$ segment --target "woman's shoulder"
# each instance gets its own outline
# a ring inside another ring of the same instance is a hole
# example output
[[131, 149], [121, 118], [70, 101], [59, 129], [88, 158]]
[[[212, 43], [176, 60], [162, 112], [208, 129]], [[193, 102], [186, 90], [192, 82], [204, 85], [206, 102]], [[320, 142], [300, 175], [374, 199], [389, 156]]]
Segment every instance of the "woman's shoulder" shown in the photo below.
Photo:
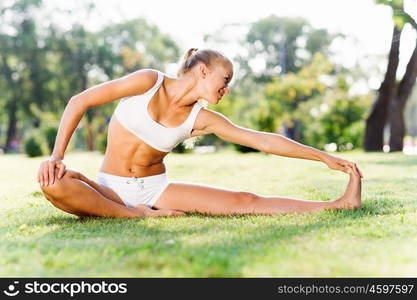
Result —
[[137, 80], [138, 79], [143, 80], [149, 83], [155, 83], [160, 75], [164, 75], [163, 74], [161, 71], [154, 69], [141, 69], [131, 73], [132, 75], [134, 74]]
[[129, 81], [131, 83], [127, 85], [134, 87], [134, 91], [135, 90], [133, 94], [140, 94], [144, 93], [150, 89], [157, 83], [159, 76], [164, 73], [154, 69], [141, 69], [124, 76], [125, 80]]

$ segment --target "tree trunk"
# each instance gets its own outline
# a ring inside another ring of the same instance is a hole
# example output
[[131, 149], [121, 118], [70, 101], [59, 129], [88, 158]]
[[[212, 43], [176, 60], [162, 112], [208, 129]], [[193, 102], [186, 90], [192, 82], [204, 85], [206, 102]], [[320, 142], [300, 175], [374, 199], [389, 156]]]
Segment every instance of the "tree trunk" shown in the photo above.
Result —
[[291, 119], [284, 123], [284, 132], [285, 136], [295, 141], [300, 142], [301, 142], [300, 122], [299, 120]]
[[365, 151], [383, 151], [383, 131], [388, 117], [389, 105], [391, 99], [395, 96], [396, 86], [396, 74], [399, 61], [399, 50], [401, 31], [394, 26], [392, 37], [391, 49], [389, 54], [387, 70], [383, 81], [378, 91], [377, 101], [375, 101], [370, 114], [366, 122], [364, 146]]
[[[90, 109], [86, 111], [85, 118], [84, 123], [85, 121], [85, 127], [86, 146], [88, 151], [93, 151], [95, 150], [94, 143], [94, 138], [92, 124], [93, 116], [94, 118], [93, 111]], [[81, 90], [83, 91], [87, 89], [88, 85], [88, 80], [87, 75], [84, 69], [83, 65], [79, 66], [79, 73], [81, 77]]]
[[17, 111], [17, 105], [16, 101], [13, 101], [16, 99], [12, 99], [8, 108], [7, 111], [9, 117], [7, 131], [6, 141], [4, 147], [4, 149], [5, 153], [9, 153], [14, 148], [12, 144], [12, 143], [16, 136], [17, 130], [17, 119], [16, 115]]
[[403, 141], [406, 131], [404, 119], [404, 111], [406, 103], [409, 98], [411, 94], [416, 80], [417, 74], [417, 41], [412, 55], [407, 65], [406, 71], [400, 83], [399, 82], [398, 90], [394, 99], [392, 99], [390, 107], [390, 114], [389, 118], [390, 124], [390, 152], [401, 151], [403, 150]]
[[88, 151], [93, 151], [95, 150], [94, 143], [93, 130], [92, 125], [93, 113], [90, 108], [90, 110], [86, 111], [85, 127], [86, 143], [86, 144]]

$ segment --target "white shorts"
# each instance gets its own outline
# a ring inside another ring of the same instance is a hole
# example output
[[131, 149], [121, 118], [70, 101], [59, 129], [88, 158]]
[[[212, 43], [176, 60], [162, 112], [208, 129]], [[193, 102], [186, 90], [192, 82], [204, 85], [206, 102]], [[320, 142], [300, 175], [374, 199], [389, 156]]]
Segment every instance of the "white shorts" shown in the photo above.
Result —
[[101, 172], [98, 172], [97, 177], [97, 182], [112, 189], [123, 201], [127, 207], [134, 207], [140, 204], [143, 204], [151, 208], [155, 204], [162, 193], [170, 183], [166, 172], [158, 175], [143, 177], [123, 177]]

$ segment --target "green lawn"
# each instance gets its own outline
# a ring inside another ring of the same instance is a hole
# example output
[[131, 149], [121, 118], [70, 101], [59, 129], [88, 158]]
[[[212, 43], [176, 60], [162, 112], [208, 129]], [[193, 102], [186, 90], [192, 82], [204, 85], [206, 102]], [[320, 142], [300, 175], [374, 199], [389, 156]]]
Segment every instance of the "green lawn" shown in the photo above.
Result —
[[[44, 199], [36, 180], [37, 167], [45, 157], [29, 159], [22, 155], [0, 155], [0, 276], [55, 277], [213, 277], [306, 277], [325, 276], [336, 277], [417, 276], [417, 157], [398, 154], [365, 154], [360, 151], [338, 155], [357, 162], [364, 174], [362, 208], [355, 211], [329, 211], [299, 215], [213, 217], [195, 214], [172, 218], [107, 219], [101, 218], [81, 218], [61, 212]], [[268, 195], [278, 195], [302, 199], [319, 200], [333, 199], [343, 194], [349, 175], [328, 169], [326, 165], [318, 162], [280, 157], [258, 153], [243, 154], [228, 151], [214, 154], [170, 154], [166, 161], [171, 181], [196, 182]], [[67, 167], [78, 170], [94, 180], [102, 159], [99, 153], [68, 153], [65, 160]]]

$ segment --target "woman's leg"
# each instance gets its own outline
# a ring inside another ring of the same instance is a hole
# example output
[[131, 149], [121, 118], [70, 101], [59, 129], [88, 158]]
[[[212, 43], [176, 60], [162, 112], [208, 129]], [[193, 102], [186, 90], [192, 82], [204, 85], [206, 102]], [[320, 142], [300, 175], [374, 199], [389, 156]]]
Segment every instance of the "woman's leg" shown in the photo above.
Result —
[[312, 201], [293, 199], [280, 197], [262, 196], [253, 193], [222, 189], [205, 185], [181, 183], [172, 182], [161, 195], [157, 202], [155, 203], [154, 208], [159, 209], [173, 209], [188, 212], [197, 212], [218, 215], [241, 214], [268, 214], [266, 215], [281, 213], [302, 213], [327, 209], [350, 209], [360, 207], [361, 203], [361, 178], [351, 172], [347, 187], [343, 196], [333, 201]]
[[98, 184], [90, 180], [85, 176], [72, 170], [67, 169], [63, 177], [50, 186], [40, 186], [46, 198], [55, 206], [60, 209], [69, 213], [81, 216], [125, 217], [138, 217], [140, 213], [135, 209], [126, 207], [123, 202], [117, 194], [109, 188]]

